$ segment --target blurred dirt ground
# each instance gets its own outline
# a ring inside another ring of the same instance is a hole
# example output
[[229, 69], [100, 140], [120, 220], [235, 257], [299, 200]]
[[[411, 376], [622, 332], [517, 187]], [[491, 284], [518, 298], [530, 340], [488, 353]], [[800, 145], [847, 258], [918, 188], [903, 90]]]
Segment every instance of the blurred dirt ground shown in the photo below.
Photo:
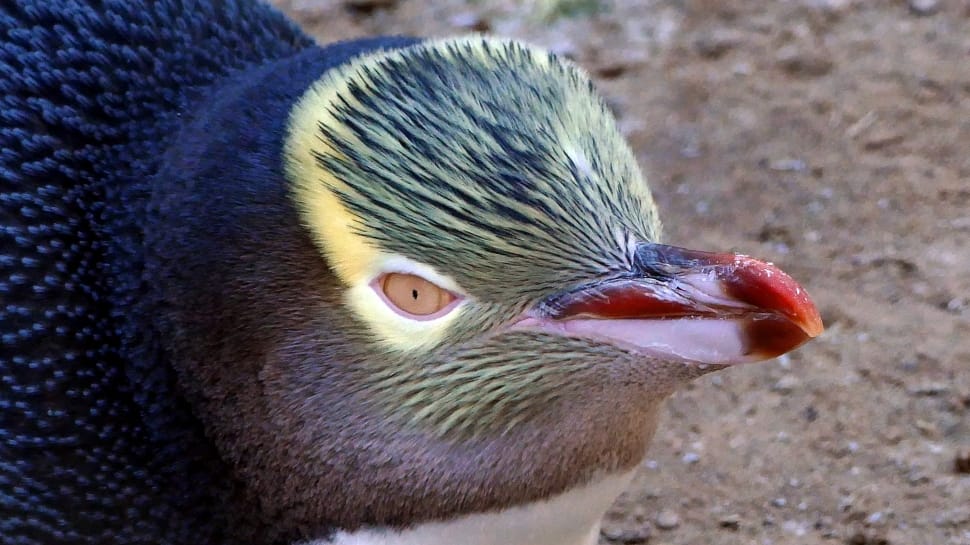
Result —
[[711, 375], [673, 398], [639, 477], [608, 515], [601, 542], [700, 545], [735, 544], [970, 545], [970, 233], [970, 0], [796, 0], [782, 1], [650, 0], [420, 1], [409, 0], [279, 0], [275, 2], [322, 42], [375, 34], [438, 36], [482, 30], [530, 41], [575, 59], [593, 75], [642, 163], [661, 206], [669, 242], [703, 249], [738, 250], [774, 261], [809, 288], [829, 328], [823, 337], [784, 359]]

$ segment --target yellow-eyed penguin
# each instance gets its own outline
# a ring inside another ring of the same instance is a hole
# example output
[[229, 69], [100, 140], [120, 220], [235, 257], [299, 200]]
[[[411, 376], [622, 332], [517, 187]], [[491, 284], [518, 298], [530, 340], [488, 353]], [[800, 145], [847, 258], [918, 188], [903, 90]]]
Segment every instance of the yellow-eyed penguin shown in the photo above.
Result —
[[801, 287], [773, 265], [734, 254], [711, 254], [662, 245], [659, 219], [646, 181], [586, 74], [571, 62], [514, 41], [477, 36], [438, 40], [379, 38], [317, 46], [272, 8], [251, 0], [14, 0], [0, 3], [0, 543], [71, 544], [589, 545], [597, 540], [599, 519], [643, 458], [661, 401], [683, 383], [718, 368], [786, 353], [822, 331], [819, 315]]

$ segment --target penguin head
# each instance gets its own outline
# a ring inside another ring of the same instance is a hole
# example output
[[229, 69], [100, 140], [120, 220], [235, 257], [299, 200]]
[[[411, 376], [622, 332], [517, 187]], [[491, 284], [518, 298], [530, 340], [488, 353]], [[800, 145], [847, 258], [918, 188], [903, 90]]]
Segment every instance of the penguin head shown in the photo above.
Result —
[[[677, 322], [707, 318], [725, 322], [708, 326], [713, 337], [724, 336], [741, 315], [775, 315], [793, 347], [816, 333], [814, 318], [784, 316], [805, 311], [803, 299], [782, 301], [780, 309], [739, 300], [722, 309], [704, 298], [729, 297], [726, 286], [690, 287], [689, 277], [743, 275], [752, 282], [751, 267], [779, 275], [768, 289], [792, 291], [783, 272], [746, 260], [735, 268], [734, 257], [708, 256], [658, 245], [661, 227], [650, 191], [609, 110], [581, 69], [552, 55], [514, 42], [475, 37], [429, 42], [403, 50], [364, 57], [332, 71], [310, 88], [293, 110], [285, 152], [287, 172], [301, 220], [344, 291], [342, 300], [353, 319], [346, 324], [370, 364], [360, 384], [382, 398], [390, 415], [440, 434], [500, 433], [554, 405], [553, 399], [583, 393], [582, 375], [610, 377], [668, 360], [701, 370], [760, 355], [777, 356], [776, 346], [764, 353], [749, 334], [737, 332], [735, 353], [698, 333], [677, 334]], [[676, 381], [662, 380], [654, 393], [645, 382], [644, 399], [661, 398]]]
[[[170, 354], [182, 388], [216, 447], [267, 518], [314, 537], [306, 528], [404, 523], [540, 499], [603, 473], [629, 470], [643, 457], [659, 402], [683, 382], [730, 364], [769, 358], [794, 348], [822, 331], [818, 313], [801, 288], [776, 267], [744, 256], [700, 252], [662, 245], [659, 217], [648, 186], [608, 109], [583, 71], [572, 63], [518, 42], [474, 37], [425, 42], [362, 54], [326, 71], [286, 103], [276, 153], [272, 138], [246, 136], [260, 131], [265, 91], [236, 91], [220, 101], [225, 125], [200, 123], [189, 159], [170, 160], [169, 165], [195, 165], [174, 206], [162, 206], [162, 281], [168, 283], [162, 327], [176, 340]], [[261, 79], [263, 86], [301, 72], [292, 66]], [[201, 183], [221, 196], [213, 201], [189, 197]], [[195, 231], [175, 230], [177, 221], [194, 221]]]

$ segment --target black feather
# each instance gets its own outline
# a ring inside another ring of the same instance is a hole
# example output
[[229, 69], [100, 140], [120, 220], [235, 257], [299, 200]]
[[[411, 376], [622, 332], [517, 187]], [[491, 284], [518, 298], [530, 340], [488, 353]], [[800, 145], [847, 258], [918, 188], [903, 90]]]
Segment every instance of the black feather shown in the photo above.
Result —
[[[160, 168], [187, 123], [226, 123], [207, 113], [220, 96], [232, 94], [265, 65], [292, 63], [309, 71], [272, 99], [262, 118], [266, 134], [247, 142], [211, 136], [222, 153], [194, 167], [225, 169], [217, 160], [272, 161], [272, 151], [247, 148], [280, 138], [288, 106], [323, 71], [363, 51], [404, 42], [370, 40], [319, 48], [279, 13], [261, 2], [246, 0], [13, 0], [0, 3], [0, 543], [7, 545], [78, 543], [107, 544], [190, 544], [234, 542], [227, 497], [234, 493], [216, 456], [182, 398], [175, 393], [175, 377], [149, 323], [149, 285], [157, 275], [145, 269], [146, 207]], [[194, 198], [219, 200], [213, 189]]]

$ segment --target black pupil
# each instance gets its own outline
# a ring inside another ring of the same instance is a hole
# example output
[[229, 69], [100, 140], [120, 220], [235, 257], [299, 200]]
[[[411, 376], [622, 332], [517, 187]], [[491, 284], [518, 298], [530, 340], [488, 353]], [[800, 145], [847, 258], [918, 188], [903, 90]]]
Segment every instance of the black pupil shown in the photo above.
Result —
[[418, 297], [418, 291], [415, 289], [413, 289], [412, 292], [412, 297], [415, 301]]

